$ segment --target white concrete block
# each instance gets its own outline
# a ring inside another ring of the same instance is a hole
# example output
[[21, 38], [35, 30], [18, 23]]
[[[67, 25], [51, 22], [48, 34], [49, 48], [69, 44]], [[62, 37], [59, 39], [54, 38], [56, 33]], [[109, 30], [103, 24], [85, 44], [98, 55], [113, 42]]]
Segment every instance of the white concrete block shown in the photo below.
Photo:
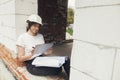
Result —
[[[16, 5], [15, 10], [17, 14], [28, 15], [35, 14], [36, 12], [36, 15], [38, 11], [36, 10], [38, 10], [37, 7], [38, 7], [37, 4], [37, 0], [16, 0], [16, 2], [15, 7]], [[21, 6], [22, 6], [22, 7], [21, 8]]]
[[2, 34], [0, 34], [0, 42], [1, 44], [4, 39]]
[[5, 14], [7, 15], [0, 15], [0, 27], [4, 27], [2, 26], [8, 27], [15, 28], [15, 15], [7, 14], [9, 15]]
[[4, 27], [4, 26], [0, 28], [0, 32], [4, 37], [2, 38], [7, 37], [11, 39], [16, 40], [16, 29], [15, 29], [8, 27]]
[[74, 39], [73, 48], [71, 62], [71, 66], [81, 71], [82, 72], [86, 73], [92, 76], [97, 78], [97, 80], [111, 80], [112, 70], [113, 66], [113, 62], [115, 53], [115, 50], [113, 49], [102, 49], [98, 47], [95, 45], [82, 42], [75, 40]]
[[8, 14], [6, 15], [10, 14], [14, 14], [15, 12], [15, 0], [8, 0], [10, 1], [6, 0], [0, 0], [0, 15], [4, 15]]
[[[3, 36], [3, 40], [0, 42], [3, 44], [9, 49], [13, 52], [16, 53], [16, 40], [13, 40], [7, 37]], [[14, 53], [13, 57], [15, 55]]]
[[16, 15], [16, 33], [17, 31], [16, 35], [17, 37], [21, 34], [27, 31], [26, 30], [27, 25], [26, 20], [28, 17], [29, 16], [21, 15]]
[[120, 6], [111, 6], [107, 7], [103, 7], [95, 8], [82, 9], [78, 9], [76, 10], [75, 19], [74, 35], [74, 39], [82, 40], [84, 41], [88, 41], [90, 42], [102, 44], [116, 47], [120, 47], [120, 21], [119, 23], [120, 19]]
[[[26, 26], [26, 19], [29, 17], [25, 15], [16, 15], [15, 18], [16, 21], [15, 21], [17, 25], [22, 25]], [[17, 28], [21, 26], [16, 26]]]
[[113, 78], [112, 80], [120, 80], [120, 74], [119, 76], [120, 72], [120, 50], [118, 48], [116, 56], [114, 69]]
[[95, 80], [95, 79], [87, 75], [85, 75], [85, 74], [78, 71], [73, 68], [71, 68], [71, 71], [70, 80]]
[[92, 6], [105, 5], [109, 5], [116, 4], [120, 3], [120, 0], [76, 0], [76, 7], [83, 7], [88, 6]]

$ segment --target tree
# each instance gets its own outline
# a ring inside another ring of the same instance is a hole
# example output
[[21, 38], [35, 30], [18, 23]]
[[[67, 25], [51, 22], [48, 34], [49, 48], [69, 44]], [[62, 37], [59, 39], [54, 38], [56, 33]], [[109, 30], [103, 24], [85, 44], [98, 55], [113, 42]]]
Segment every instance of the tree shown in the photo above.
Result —
[[72, 24], [73, 24], [74, 20], [74, 10], [72, 8], [68, 8], [67, 15], [67, 25]]

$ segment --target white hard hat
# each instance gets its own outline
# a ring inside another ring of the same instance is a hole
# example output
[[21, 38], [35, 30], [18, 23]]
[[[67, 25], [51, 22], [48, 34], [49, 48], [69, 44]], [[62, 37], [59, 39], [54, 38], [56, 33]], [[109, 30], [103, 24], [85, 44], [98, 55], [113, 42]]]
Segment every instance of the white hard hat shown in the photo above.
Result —
[[42, 24], [42, 20], [41, 17], [35, 14], [31, 14], [33, 15], [30, 15], [26, 21], [36, 22], [37, 23]]

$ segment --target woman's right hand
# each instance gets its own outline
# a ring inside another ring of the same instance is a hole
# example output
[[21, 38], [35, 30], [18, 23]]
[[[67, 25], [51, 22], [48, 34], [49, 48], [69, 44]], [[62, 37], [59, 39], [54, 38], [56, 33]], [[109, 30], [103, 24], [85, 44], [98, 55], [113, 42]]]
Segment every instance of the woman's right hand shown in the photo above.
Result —
[[33, 55], [34, 53], [34, 48], [32, 48], [32, 49], [29, 56], [30, 56], [30, 59]]

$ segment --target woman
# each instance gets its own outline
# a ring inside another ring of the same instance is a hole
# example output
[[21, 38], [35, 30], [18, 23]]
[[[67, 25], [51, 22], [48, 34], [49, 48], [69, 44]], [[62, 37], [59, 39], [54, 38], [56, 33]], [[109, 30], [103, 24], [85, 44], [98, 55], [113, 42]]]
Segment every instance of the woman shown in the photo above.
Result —
[[[57, 75], [62, 71], [62, 67], [58, 68], [52, 67], [36, 67], [30, 63], [32, 63], [32, 62], [35, 58], [33, 57], [34, 53], [33, 55], [34, 50], [33, 47], [38, 44], [42, 44], [45, 43], [44, 40], [43, 35], [38, 33], [39, 30], [42, 24], [42, 22], [41, 18], [37, 15], [31, 15], [27, 20], [28, 25], [27, 30], [27, 32], [19, 36], [17, 44], [18, 54], [18, 59], [20, 62], [24, 62], [28, 71], [32, 74], [37, 75], [43, 76], [52, 75]], [[70, 68], [70, 62], [68, 58], [63, 65], [64, 68], [66, 73], [67, 73], [68, 77], [69, 76]], [[47, 56], [51, 54], [52, 52], [52, 50], [50, 49], [46, 51], [43, 55], [38, 55], [41, 56]]]

